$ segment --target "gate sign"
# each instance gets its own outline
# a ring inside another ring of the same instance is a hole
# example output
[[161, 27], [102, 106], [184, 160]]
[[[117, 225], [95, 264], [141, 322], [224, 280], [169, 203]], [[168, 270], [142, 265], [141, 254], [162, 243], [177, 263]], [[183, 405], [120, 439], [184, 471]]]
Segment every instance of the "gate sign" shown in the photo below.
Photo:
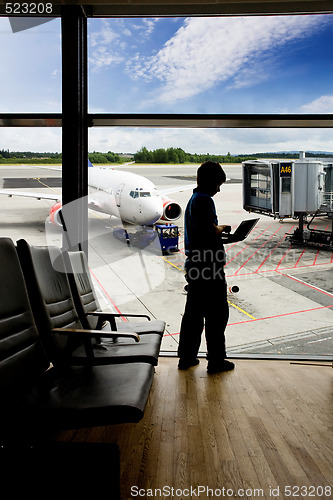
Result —
[[292, 171], [292, 163], [290, 162], [286, 163], [281, 163], [280, 166], [280, 177], [291, 177]]

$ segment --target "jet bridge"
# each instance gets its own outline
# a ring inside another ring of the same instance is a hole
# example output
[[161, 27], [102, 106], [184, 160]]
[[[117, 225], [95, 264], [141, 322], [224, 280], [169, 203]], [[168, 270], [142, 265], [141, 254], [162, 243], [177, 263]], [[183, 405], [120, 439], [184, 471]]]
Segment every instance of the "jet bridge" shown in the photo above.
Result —
[[[333, 164], [319, 159], [310, 159], [301, 154], [300, 159], [291, 161], [281, 160], [249, 160], [242, 163], [243, 174], [243, 208], [250, 212], [254, 212], [280, 219], [290, 218], [299, 219], [299, 226], [291, 238], [293, 242], [324, 245], [333, 248], [333, 231], [319, 231], [309, 228], [315, 216], [326, 215], [332, 218], [333, 206]], [[304, 227], [304, 219], [310, 216], [311, 220], [306, 229]]]

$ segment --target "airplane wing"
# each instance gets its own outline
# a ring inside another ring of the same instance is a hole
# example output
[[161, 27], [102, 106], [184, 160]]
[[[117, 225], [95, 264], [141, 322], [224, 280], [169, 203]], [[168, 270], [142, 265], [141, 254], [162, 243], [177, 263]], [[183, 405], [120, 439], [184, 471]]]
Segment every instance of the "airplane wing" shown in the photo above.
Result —
[[44, 165], [21, 164], [20, 166], [22, 167], [26, 167], [34, 169], [44, 169], [51, 170], [62, 171], [62, 168], [59, 164], [58, 166]]
[[166, 194], [170, 194], [187, 190], [193, 189], [197, 187], [197, 183], [193, 183], [191, 184], [179, 186], [174, 186], [170, 188], [164, 189], [158, 189], [159, 194], [163, 195]]
[[[38, 192], [20, 191], [16, 189], [14, 190], [0, 190], [0, 195], [6, 195], [10, 197], [17, 196], [34, 198], [39, 200], [44, 199], [54, 201], [61, 201], [62, 195], [55, 192], [45, 193], [47, 192]], [[24, 166], [28, 166], [29, 168], [44, 169], [52, 170], [61, 171], [61, 166], [55, 166], [33, 165], [21, 165]]]
[[[197, 187], [197, 183], [193, 183], [185, 185], [174, 186], [170, 188], [164, 189], [158, 189], [159, 194], [163, 195], [168, 194], [176, 193], [177, 192], [181, 192], [187, 190], [194, 189]], [[226, 181], [230, 180], [231, 179], [227, 178]]]
[[39, 200], [42, 199], [57, 201], [61, 201], [62, 195], [55, 192], [51, 193], [31, 192], [25, 191], [11, 190], [13, 191], [7, 190], [0, 190], [0, 194], [6, 195], [10, 197], [15, 196], [29, 197], [34, 198]]

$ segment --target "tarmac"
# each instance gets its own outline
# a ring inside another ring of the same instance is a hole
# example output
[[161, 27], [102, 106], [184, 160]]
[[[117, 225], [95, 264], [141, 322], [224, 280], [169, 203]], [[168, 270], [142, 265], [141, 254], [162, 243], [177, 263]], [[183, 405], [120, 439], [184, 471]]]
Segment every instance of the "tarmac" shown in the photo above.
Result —
[[[228, 294], [230, 317], [226, 332], [228, 357], [271, 357], [331, 361], [333, 357], [333, 252], [318, 246], [301, 246], [292, 244], [288, 238], [298, 226], [298, 221], [293, 219], [278, 220], [267, 216], [247, 212], [243, 209], [241, 165], [229, 165], [225, 167], [228, 179], [214, 199], [220, 223], [229, 224], [234, 228], [244, 219], [261, 218], [246, 240], [226, 246], [227, 262], [225, 270], [229, 287], [238, 286], [239, 292]], [[88, 251], [90, 268], [102, 309], [125, 313], [149, 314], [152, 318], [163, 319], [167, 324], [160, 355], [176, 356], [180, 325], [186, 299], [184, 272], [184, 226], [183, 215], [176, 223], [180, 231], [178, 252], [165, 255], [149, 247], [142, 249], [127, 245], [113, 237], [113, 228], [122, 226], [118, 219], [90, 211]], [[0, 196], [0, 236], [10, 237], [15, 241], [23, 237], [32, 245], [61, 245], [61, 230], [47, 220], [52, 201], [28, 198]], [[0, 186], [30, 191], [56, 190], [60, 193], [59, 171], [29, 166], [0, 166]], [[127, 165], [118, 169], [133, 171], [150, 179], [160, 189], [185, 186], [194, 181], [198, 165], [135, 165]], [[192, 191], [187, 189], [168, 196], [185, 208]], [[324, 214], [313, 221], [317, 229], [331, 228], [332, 220]], [[199, 356], [205, 357], [205, 339], [203, 335]], [[129, 232], [138, 228], [128, 227]]]

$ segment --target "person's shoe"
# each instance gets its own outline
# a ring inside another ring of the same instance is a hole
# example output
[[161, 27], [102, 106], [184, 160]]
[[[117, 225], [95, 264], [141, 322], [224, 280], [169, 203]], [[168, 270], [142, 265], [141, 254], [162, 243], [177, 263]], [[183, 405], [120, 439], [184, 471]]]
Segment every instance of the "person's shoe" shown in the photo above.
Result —
[[207, 367], [207, 371], [209, 374], [213, 374], [221, 372], [229, 371], [234, 370], [235, 366], [233, 362], [226, 360], [224, 360], [220, 362], [209, 362]]
[[178, 367], [179, 370], [185, 370], [193, 366], [195, 366], [199, 364], [199, 359], [195, 359], [193, 360], [179, 360]]

